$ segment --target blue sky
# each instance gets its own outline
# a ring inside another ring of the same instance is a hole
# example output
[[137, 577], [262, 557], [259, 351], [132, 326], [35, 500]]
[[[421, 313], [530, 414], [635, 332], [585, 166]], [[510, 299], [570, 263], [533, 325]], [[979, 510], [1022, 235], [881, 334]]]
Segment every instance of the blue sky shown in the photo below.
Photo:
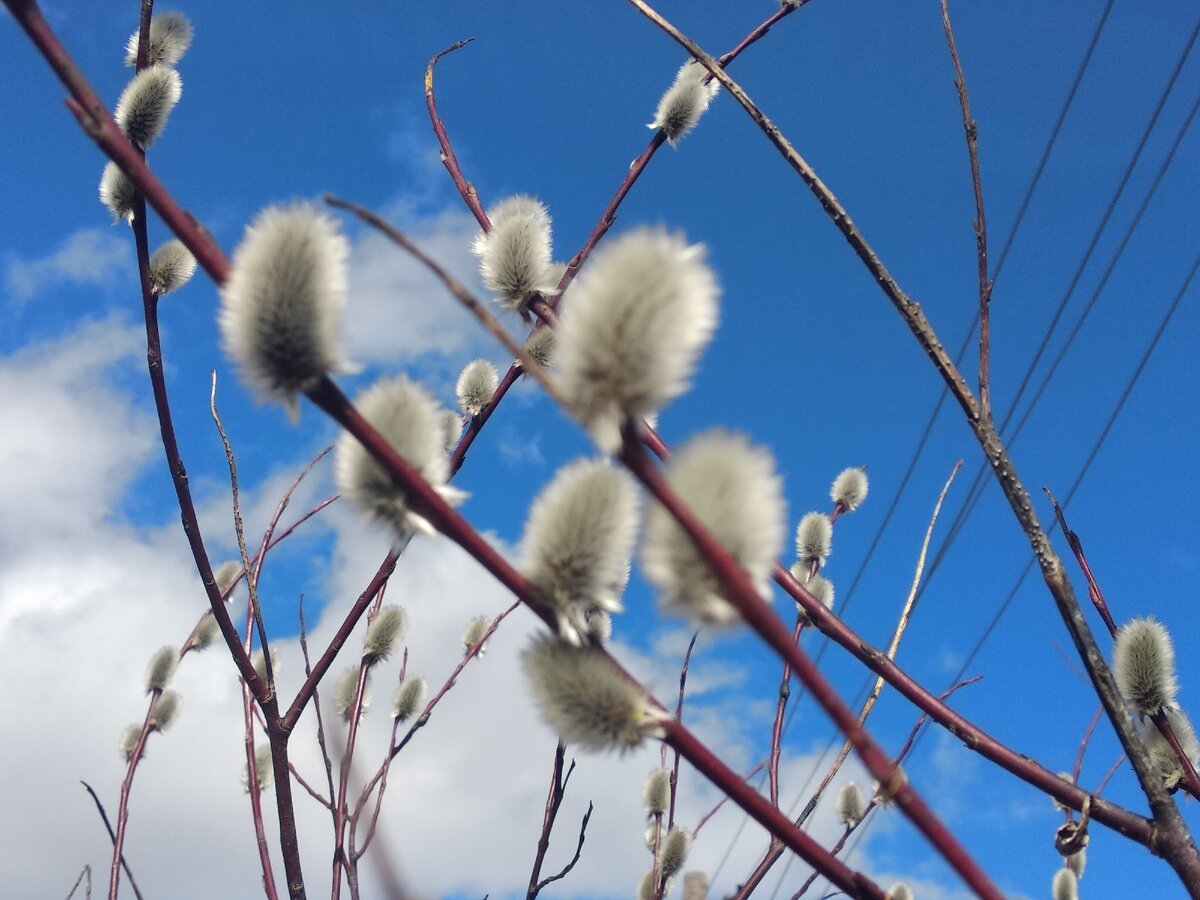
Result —
[[[8, 17], [0, 25], [0, 105], [7, 119], [0, 252], [0, 405], [13, 423], [0, 445], [0, 676], [19, 686], [0, 706], [37, 736], [8, 752], [0, 835], [28, 861], [18, 874], [23, 896], [67, 889], [84, 861], [104, 869], [104, 836], [75, 780], [85, 777], [114, 803], [122, 769], [114, 747], [123, 722], [140, 716], [139, 672], [157, 646], [182, 638], [204, 602], [178, 526], [145, 380], [131, 242], [95, 199], [103, 159], [62, 107], [63, 90]], [[286, 11], [203, 1], [185, 7], [197, 39], [180, 65], [184, 97], [149, 159], [161, 178], [228, 252], [262, 205], [331, 192], [386, 212], [473, 285], [472, 221], [441, 168], [425, 112], [421, 76], [431, 54], [468, 35], [477, 41], [440, 63], [435, 86], [461, 165], [487, 205], [518, 191], [538, 195], [553, 215], [556, 256], [573, 255], [645, 142], [656, 102], [684, 55], [628, 4], [291, 4]], [[827, 504], [828, 483], [844, 466], [869, 464], [873, 494], [862, 510], [839, 521], [827, 574], [844, 591], [865, 564], [847, 620], [870, 641], [887, 643], [935, 498], [956, 459], [966, 459], [934, 539], [936, 548], [965, 497], [980, 454], [954, 410], [943, 412], [869, 564], [865, 558], [942, 387], [930, 364], [812, 197], [731, 99], [722, 95], [678, 149], [663, 148], [623, 205], [615, 230], [659, 222], [705, 244], [723, 288], [721, 325], [689, 392], [663, 412], [660, 431], [672, 445], [713, 424], [741, 429], [773, 449], [785, 477], [790, 521]], [[738, 60], [730, 71], [814, 166], [951, 348], [957, 348], [976, 310], [973, 208], [960, 118], [937, 5], [812, 0]], [[420, 739], [389, 817], [398, 860], [424, 895], [507, 896], [527, 878], [554, 739], [529, 711], [514, 659], [533, 623], [523, 615]], [[1194, 336], [1200, 326], [1194, 285], [1183, 300], [1068, 511], [1119, 621], [1153, 613], [1176, 636], [1185, 709], [1200, 673], [1192, 636], [1200, 540]], [[993, 303], [993, 397], [1006, 410], [1195, 24], [1176, 3], [1117, 3], [997, 285]], [[1011, 451], [1027, 487], [1066, 494], [1194, 260], [1200, 142], [1189, 132], [1095, 307]], [[185, 713], [139, 775], [129, 853], [161, 895], [171, 872], [193, 872], [195, 896], [252, 896], [256, 881], [248, 817], [237, 785], [238, 723], [229, 664], [216, 652], [186, 664]], [[993, 261], [1008, 233], [1104, 3], [1018, 2], [951, 7], [979, 134]], [[311, 406], [294, 428], [279, 408], [256, 406], [219, 350], [214, 288], [201, 276], [162, 307], [167, 373], [181, 441], [215, 557], [232, 552], [226, 466], [208, 414], [209, 370], [218, 369], [220, 405], [238, 456], [253, 534], [299, 466], [337, 435]], [[953, 705], [995, 735], [1055, 770], [1068, 769], [1095, 705], [1046, 590], [1030, 578], [968, 672], [985, 676]], [[366, 368], [348, 387], [403, 369], [450, 401], [455, 374], [473, 357], [505, 358], [433, 282], [375, 237], [347, 223], [353, 246], [347, 353]], [[1056, 864], [1050, 802], [939, 734], [930, 732], [906, 769], [1007, 893], [1044, 897]], [[1021, 574], [1027, 545], [991, 485], [924, 593], [898, 660], [927, 687], [943, 690]], [[505, 546], [516, 545], [529, 501], [560, 464], [591, 450], [582, 432], [530, 387], [511, 395], [472, 450], [456, 483], [472, 493], [463, 513]], [[386, 538], [337, 507], [273, 558], [263, 584], [269, 624], [295, 677], [295, 597], [302, 592], [326, 636], [386, 550]], [[779, 666], [753, 637], [735, 631], [701, 642], [694, 713], [700, 731], [739, 769], [764, 751]], [[561, 896], [627, 896], [649, 857], [638, 855], [638, 794], [653, 755], [627, 760], [582, 758], [557, 848], [564, 849], [589, 789], [599, 805], [582, 863]], [[453, 664], [462, 623], [508, 602], [481, 572], [444, 542], [413, 545], [392, 592], [414, 618], [411, 652], [437, 684]], [[1200, 60], [1189, 59], [1048, 349], [1052, 359], [1086, 304], [1192, 104]], [[114, 104], [130, 73], [119, 64], [137, 4], [49, 3], [46, 14], [102, 97]], [[635, 571], [615, 653], [669, 698], [686, 627], [656, 614], [652, 593]], [[884, 881], [905, 876], [927, 896], [957, 896], [958, 882], [894, 812], [883, 815], [855, 861]], [[1098, 827], [1082, 892], [1089, 897], [1180, 894], [1168, 867]], [[712, 53], [724, 52], [772, 10], [772, 3], [674, 2], [657, 8]], [[786, 794], [797, 792], [832, 732], [821, 714], [802, 702], [789, 735]], [[692, 865], [713, 873], [742, 820], [727, 809], [698, 841]], [[887, 748], [898, 748], [917, 713], [886, 690], [871, 727]], [[748, 830], [715, 880], [719, 891], [745, 876], [764, 841]], [[1085, 759], [1083, 781], [1094, 786], [1120, 752], [1102, 723]], [[310, 803], [308, 879], [324, 883], [327, 822]], [[851, 700], [865, 676], [837, 649], [821, 665]], [[178, 847], [162, 847], [184, 797], [197, 809]], [[711, 798], [694, 777], [680, 789], [686, 813], [698, 818]], [[1104, 796], [1143, 810], [1127, 768]], [[295, 506], [331, 490], [327, 467]], [[202, 865], [205, 850], [230, 854], [228, 872]]]

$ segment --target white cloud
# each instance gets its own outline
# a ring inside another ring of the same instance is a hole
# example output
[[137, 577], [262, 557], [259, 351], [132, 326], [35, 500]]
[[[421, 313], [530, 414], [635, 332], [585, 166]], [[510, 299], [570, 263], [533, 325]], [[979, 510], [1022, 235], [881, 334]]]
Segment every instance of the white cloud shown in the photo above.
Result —
[[77, 231], [64, 240], [56, 251], [45, 257], [29, 260], [10, 258], [6, 267], [6, 282], [9, 293], [17, 301], [24, 302], [43, 292], [62, 285], [88, 286], [93, 285], [101, 286], [112, 283], [116, 276], [132, 271], [133, 261], [130, 243], [126, 234], [102, 228], [90, 228]]

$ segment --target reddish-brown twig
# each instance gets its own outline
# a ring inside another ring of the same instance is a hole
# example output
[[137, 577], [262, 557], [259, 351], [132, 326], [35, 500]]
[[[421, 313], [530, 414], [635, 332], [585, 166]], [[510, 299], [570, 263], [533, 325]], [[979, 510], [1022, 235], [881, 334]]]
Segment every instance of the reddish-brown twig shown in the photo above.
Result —
[[960, 105], [969, 160], [975, 205], [974, 231], [976, 240], [979, 289], [979, 310], [980, 340], [978, 385], [980, 414], [990, 420], [991, 414], [989, 366], [990, 340], [990, 298], [993, 286], [989, 277], [987, 231], [978, 152], [977, 125], [971, 114], [966, 81], [950, 19], [947, 0], [941, 0], [942, 23], [955, 73], [955, 85]]
[[[545, 803], [542, 826], [536, 846], [535, 856], [526, 895], [527, 900], [533, 900], [545, 885], [556, 879], [541, 880], [541, 871], [549, 846], [551, 834], [575, 764], [573, 758], [564, 775], [564, 766], [566, 747], [565, 742], [560, 739], [556, 745], [550, 783]], [[584, 828], [592, 810], [589, 804], [589, 811], [584, 820]], [[583, 832], [581, 829], [580, 848], [582, 845]]]
[[468, 208], [475, 217], [484, 231], [489, 231], [491, 226], [489, 219], [480, 202], [474, 185], [467, 181], [462, 172], [437, 108], [433, 85], [433, 74], [436, 63], [449, 54], [458, 50], [475, 40], [474, 36], [460, 41], [443, 50], [430, 59], [426, 69], [424, 82], [426, 103], [434, 132], [441, 149], [441, 160]]
[[[115, 841], [115, 834], [102, 802], [92, 787], [86, 781], [80, 781], [92, 798], [100, 816], [110, 836], [110, 840]], [[131, 888], [138, 900], [143, 900], [143, 896], [123, 853], [121, 863]], [[90, 886], [91, 880], [90, 867], [88, 867], [88, 894], [90, 898]]]

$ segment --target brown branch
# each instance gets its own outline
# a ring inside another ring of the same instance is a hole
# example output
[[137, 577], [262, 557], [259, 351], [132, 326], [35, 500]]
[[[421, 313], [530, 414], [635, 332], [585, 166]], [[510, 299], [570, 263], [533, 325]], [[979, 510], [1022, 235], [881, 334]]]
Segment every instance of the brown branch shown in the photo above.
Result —
[[450, 176], [465, 203], [485, 232], [490, 231], [491, 224], [480, 202], [475, 186], [467, 181], [462, 172], [437, 108], [433, 85], [433, 74], [436, 63], [449, 54], [460, 49], [475, 40], [474, 36], [459, 41], [436, 54], [429, 62], [426, 69], [424, 82], [426, 103], [435, 135], [441, 148], [440, 157]]
[[[332, 815], [333, 810], [332, 799], [336, 793], [332, 776], [332, 763], [328, 749], [320, 706], [320, 697], [315, 692], [312, 696], [317, 728], [317, 738], [326, 774], [330, 800], [328, 807]], [[301, 595], [298, 606], [300, 634], [299, 639], [305, 666], [306, 679], [311, 676], [312, 671], [307, 640], [307, 631], [304, 610], [303, 595]]]
[[[681, 722], [684, 702], [686, 685], [690, 667], [690, 661], [699, 635], [698, 631], [693, 633], [686, 650], [680, 672], [678, 696], [675, 711], [675, 719]], [[675, 823], [675, 814], [680, 762], [680, 754], [676, 751], [673, 758], [673, 764], [670, 779], [670, 794], [667, 824], [669, 830]]]
[[[114, 843], [116, 838], [114, 831], [102, 802], [92, 787], [86, 781], [80, 781], [92, 798], [105, 827]], [[125, 872], [131, 888], [138, 900], [143, 900], [143, 896], [125, 857], [122, 852], [120, 863]], [[88, 895], [90, 898], [91, 882], [90, 867], [88, 867]]]
[[[1032, 501], [992, 423], [981, 416], [973, 394], [918, 305], [900, 287], [839, 202], [814, 171], [740, 87], [705, 52], [645, 4], [644, 0], [629, 1], [688, 50], [724, 84], [809, 188], [907, 324], [960, 405], [1040, 565], [1044, 579], [1119, 738], [1131, 760], [1142, 789], [1149, 799], [1157, 829], [1144, 829], [1146, 846], [1168, 860], [1188, 889], [1200, 897], [1200, 857], [1181, 816], [1161, 782], [1124, 707], [1109, 668], [1092, 635], [1062, 565], [1039, 522]], [[1023, 767], [1047, 787], [1060, 780], [1038, 767]], [[1010, 772], [1023, 765], [1013, 756], [1007, 757]], [[1078, 809], [1086, 795], [1072, 797], [1070, 805]], [[777, 569], [776, 580], [790, 581], [788, 574]]]
[[[556, 745], [552, 770], [552, 775], [545, 803], [542, 826], [536, 845], [536, 851], [526, 896], [528, 900], [533, 900], [544, 885], [540, 880], [542, 866], [549, 847], [551, 833], [565, 793], [565, 781], [563, 773], [566, 745], [560, 738]], [[568, 778], [575, 765], [574, 759], [567, 774]]]
[[64, 900], [70, 900], [74, 896], [80, 885], [84, 883], [86, 878], [85, 893], [85, 900], [91, 900], [92, 882], [91, 865], [85, 864], [67, 896]]
[[992, 286], [989, 276], [986, 222], [979, 161], [976, 123], [971, 114], [965, 75], [960, 60], [948, 10], [948, 0], [941, 0], [942, 21], [949, 51], [955, 71], [955, 85], [960, 104], [971, 173], [976, 215], [973, 225], [976, 240], [979, 288], [980, 357], [978, 381], [980, 413], [985, 418], [991, 420], [989, 363], [990, 343], [990, 301]]
[[1086, 579], [1090, 598], [1114, 641], [1118, 630], [1099, 585], [1086, 559], [1082, 545], [1078, 536], [1067, 524], [1064, 513], [1058, 501], [1045, 485], [1043, 490], [1051, 504], [1060, 527]]
[[572, 858], [560, 872], [544, 879], [537, 884], [535, 893], [529, 896], [536, 896], [537, 892], [551, 883], [565, 878], [577, 863], [580, 858], [585, 839], [587, 826], [593, 811], [593, 803], [589, 801], [588, 808], [583, 817], [580, 826], [576, 849]]

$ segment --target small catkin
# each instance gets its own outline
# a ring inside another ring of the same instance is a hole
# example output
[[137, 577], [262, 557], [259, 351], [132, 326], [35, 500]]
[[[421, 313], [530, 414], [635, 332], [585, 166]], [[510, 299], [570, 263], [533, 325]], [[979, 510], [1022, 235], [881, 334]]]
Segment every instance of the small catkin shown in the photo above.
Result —
[[888, 895], [889, 900], [914, 900], [914, 894], [911, 888], [905, 882], [897, 882], [889, 888]]
[[[1059, 778], [1070, 784], [1075, 784], [1074, 776], [1071, 772], [1065, 771], [1061, 771], [1057, 773]], [[1062, 803], [1056, 798], [1051, 798], [1053, 806], [1058, 811], [1065, 812], [1071, 808]]]
[[1078, 900], [1078, 893], [1077, 878], [1074, 872], [1069, 868], [1064, 867], [1058, 870], [1053, 877], [1051, 888], [1053, 900]]
[[601, 645], [605, 644], [611, 639], [613, 628], [613, 618], [608, 612], [597, 608], [593, 608], [587, 612], [587, 635], [590, 640]]
[[486, 653], [486, 643], [481, 643], [491, 624], [491, 620], [486, 616], [477, 616], [469, 620], [464, 630], [461, 640], [465, 654], [469, 655], [474, 651], [476, 656], [483, 657]]
[[212, 645], [220, 634], [220, 629], [213, 613], [210, 609], [204, 613], [198, 621], [193, 633], [190, 646], [194, 650], [202, 650]]
[[349, 245], [335, 221], [311, 204], [297, 203], [286, 207], [274, 206], [263, 209], [251, 224], [234, 254], [230, 274], [222, 289], [218, 320], [226, 353], [235, 360], [243, 378], [255, 388], [261, 398], [281, 402], [293, 418], [298, 414], [298, 395], [331, 373], [349, 370], [339, 346], [341, 314], [345, 304]]
[[137, 748], [138, 743], [140, 739], [143, 726], [139, 723], [131, 723], [125, 727], [122, 731], [119, 742], [119, 751], [122, 757], [128, 762], [132, 761], [133, 755]]
[[[422, 386], [404, 376], [382, 379], [355, 399], [357, 409], [403, 459], [417, 471], [444, 500], [454, 506], [463, 501], [467, 494], [447, 484], [450, 473], [446, 454], [447, 422], [445, 411]], [[352, 434], [344, 433], [337, 442], [335, 461], [335, 479], [339, 490], [362, 512], [392, 527], [400, 538], [417, 531], [431, 536], [436, 533], [431, 523], [409, 506], [407, 491], [367, 451]]]
[[847, 828], [854, 828], [861, 820], [865, 810], [864, 798], [860, 787], [853, 781], [849, 781], [841, 786], [836, 796], [835, 805], [839, 821]]
[[515, 195], [496, 204], [487, 212], [493, 228], [487, 232], [479, 232], [472, 249], [479, 260], [481, 279], [503, 308], [518, 312], [528, 320], [528, 305], [536, 295], [552, 293], [557, 286], [552, 277], [551, 230], [549, 213], [541, 202], [528, 195]]
[[[1146, 747], [1154, 767], [1163, 779], [1164, 785], [1168, 790], [1175, 790], [1185, 779], [1184, 768], [1173, 748], [1152, 723], [1147, 723], [1145, 739]], [[1187, 715], [1174, 704], [1165, 708], [1165, 716], [1181, 748], [1194, 767], [1200, 767], [1200, 742]]]
[[1082, 879], [1086, 867], [1087, 857], [1087, 851], [1085, 846], [1078, 851], [1072, 854], [1065, 859], [1065, 864], [1075, 875], [1077, 880]]
[[164, 732], [168, 730], [177, 717], [181, 703], [181, 696], [177, 691], [167, 690], [162, 693], [155, 705], [153, 715], [150, 723], [152, 728], [160, 732]]
[[[334, 696], [334, 704], [339, 714], [347, 723], [352, 715], [358, 692], [358, 684], [360, 672], [359, 666], [355, 665], [344, 670], [339, 677], [335, 685]], [[366, 711], [370, 704], [369, 674], [368, 679], [364, 686], [361, 707], [359, 711], [360, 718]]]
[[147, 666], [145, 677], [145, 688], [147, 693], [164, 690], [177, 668], [179, 657], [178, 649], [171, 646], [164, 646], [154, 653]]
[[[810, 566], [798, 561], [791, 566], [790, 572], [797, 581], [806, 588], [811, 595], [827, 609], [833, 609], [836, 594], [833, 583], [818, 573], [809, 577]], [[798, 603], [797, 608], [811, 624], [811, 619], [802, 609]]]
[[647, 871], [639, 880], [635, 895], [638, 900], [654, 900], [656, 884], [653, 871]]
[[392, 713], [393, 717], [401, 722], [408, 720], [420, 709], [424, 706], [428, 688], [426, 680], [422, 677], [417, 675], [406, 675], [399, 684], [393, 703]]
[[832, 538], [832, 524], [825, 514], [813, 511], [806, 514], [799, 523], [796, 534], [796, 547], [798, 560], [804, 564], [810, 564], [814, 561], [822, 565], [831, 552]]
[[[265, 744], [257, 747], [255, 753], [255, 771], [257, 787], [260, 792], [269, 788], [273, 781], [273, 762], [270, 745]], [[250, 788], [250, 778], [248, 766], [243, 765], [242, 776], [243, 789], [249, 794]]]
[[[254, 670], [260, 679], [265, 683], [267, 679], [267, 673], [266, 662], [261, 649], [255, 651], [251, 657], [251, 663]], [[280, 671], [279, 657], [276, 649], [270, 650], [271, 673], [274, 680], [278, 682]]]
[[592, 647], [578, 647], [555, 636], [539, 636], [522, 654], [523, 667], [542, 715], [564, 740], [593, 751], [615, 750], [623, 753], [641, 745], [646, 738], [661, 738], [664, 733], [661, 725], [671, 717], [654, 706], [639, 686], [630, 682], [605, 653]]
[[214, 570], [214, 580], [217, 587], [224, 596], [228, 600], [232, 587], [243, 573], [243, 565], [241, 561], [230, 560], [223, 563]]
[[465, 366], [456, 382], [456, 396], [460, 409], [468, 416], [478, 416], [490, 401], [499, 383], [499, 377], [495, 365], [484, 359], [477, 359]]
[[670, 780], [671, 776], [669, 771], [665, 769], [658, 769], [651, 773], [644, 784], [643, 791], [643, 805], [647, 815], [659, 815], [666, 812], [670, 803], [671, 787]]
[[[770, 580], [774, 562], [785, 539], [785, 513], [781, 479], [776, 472], [774, 459], [766, 449], [753, 446], [744, 435], [716, 428], [692, 438], [668, 462], [665, 475], [672, 489], [750, 578], [763, 600], [771, 596]], [[706, 624], [728, 624], [738, 621], [739, 613], [724, 597], [715, 573], [674, 517], [657, 502], [648, 511], [642, 555], [646, 577], [660, 589], [662, 602]]]
[[620, 597], [627, 581], [637, 526], [637, 496], [634, 482], [624, 469], [617, 468], [604, 460], [578, 460], [561, 468], [532, 504], [522, 540], [522, 571], [556, 615], [560, 635], [575, 643], [583, 643], [589, 633], [588, 618], [594, 609], [611, 614], [622, 610]]
[[637, 228], [601, 247], [574, 283], [562, 307], [556, 337], [556, 355], [560, 386], [569, 406], [604, 451], [613, 452], [620, 444], [619, 427], [626, 416], [648, 417], [686, 390], [702, 349], [709, 343], [717, 323], [719, 287], [701, 245], [689, 245], [682, 236], [651, 228]]
[[677, 825], [671, 827], [663, 841], [660, 853], [660, 872], [662, 877], [671, 878], [682, 870], [692, 846], [691, 833]]
[[[192, 43], [193, 31], [189, 20], [181, 13], [169, 11], [152, 16], [148, 40], [148, 64], [152, 66], [162, 65], [173, 66], [178, 63]], [[139, 32], [135, 31], [127, 42], [126, 48], [125, 65], [131, 67], [136, 66]]]
[[1174, 701], [1178, 688], [1174, 667], [1174, 653], [1170, 636], [1163, 625], [1151, 617], [1133, 619], [1120, 629], [1116, 637], [1113, 652], [1113, 670], [1118, 687], [1128, 704], [1139, 712], [1153, 713]]
[[404, 610], [397, 605], [383, 606], [374, 620], [368, 627], [364, 640], [363, 658], [369, 666], [389, 658], [397, 643], [403, 641], [407, 625], [407, 618]]
[[555, 348], [555, 335], [554, 330], [548, 327], [539, 327], [530, 335], [525, 344], [525, 350], [536, 362], [544, 368], [548, 368], [553, 364]]
[[99, 186], [99, 197], [102, 204], [109, 210], [114, 224], [123, 220], [131, 223], [140, 194], [132, 181], [114, 162], [108, 162], [104, 168]]
[[150, 259], [148, 276], [152, 293], [158, 296], [163, 296], [172, 292], [186, 284], [194, 274], [196, 267], [196, 259], [182, 242], [172, 238], [157, 249]]
[[693, 871], [685, 874], [683, 881], [683, 900], [707, 900], [709, 887], [707, 874], [701, 871]]
[[647, 127], [653, 130], [661, 129], [672, 147], [676, 147], [679, 141], [693, 129], [719, 90], [719, 83], [714, 77], [706, 84], [703, 80], [711, 73], [695, 59], [685, 63], [678, 71], [674, 81], [661, 98], [652, 121]]
[[121, 130], [132, 143], [144, 148], [149, 147], [165, 128], [168, 117], [180, 98], [182, 89], [180, 77], [174, 69], [166, 66], [153, 66], [137, 74], [130, 82], [120, 96], [114, 114], [114, 119]]
[[858, 509], [865, 500], [868, 493], [868, 481], [866, 473], [862, 468], [852, 467], [843, 470], [835, 479], [832, 485], [830, 495], [834, 503], [840, 505], [842, 509], [848, 512]]

